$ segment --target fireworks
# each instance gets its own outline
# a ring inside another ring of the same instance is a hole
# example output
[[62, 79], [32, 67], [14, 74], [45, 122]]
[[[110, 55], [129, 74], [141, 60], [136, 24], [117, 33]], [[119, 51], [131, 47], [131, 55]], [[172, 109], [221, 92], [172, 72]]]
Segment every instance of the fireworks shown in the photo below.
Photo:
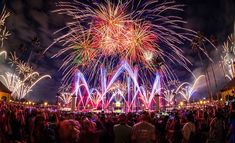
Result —
[[69, 84], [62, 84], [59, 88], [58, 92], [61, 93], [66, 92], [64, 93], [72, 91], [72, 86]]
[[204, 75], [200, 75], [199, 77], [195, 79], [194, 83], [192, 84], [186, 82], [180, 85], [177, 90], [178, 90], [178, 93], [183, 96], [184, 99], [189, 103], [190, 100], [193, 95], [197, 90], [198, 88], [198, 84], [201, 79], [201, 78], [205, 77], [204, 78], [206, 77]]
[[1, 75], [1, 77], [3, 80], [7, 88], [11, 91], [12, 91], [12, 94], [11, 94], [14, 99], [20, 99], [24, 97], [26, 93], [27, 95], [27, 93], [31, 91], [26, 87], [25, 86], [18, 76], [17, 76], [14, 74], [7, 72], [5, 75]]
[[61, 94], [59, 97], [60, 100], [66, 105], [70, 104], [72, 100], [72, 94], [67, 92], [63, 92], [59, 94]]
[[32, 67], [31, 67], [26, 63], [22, 61], [17, 57], [15, 53], [13, 55], [11, 52], [10, 63], [11, 65], [16, 67], [16, 70], [14, 74], [9, 72], [6, 72], [5, 75], [0, 75], [8, 89], [11, 90], [12, 94], [11, 94], [14, 99], [21, 99], [23, 98], [31, 92], [33, 87], [40, 81], [45, 78], [51, 78], [51, 76], [50, 75], [46, 75], [40, 76], [39, 73], [34, 71]]
[[18, 100], [23, 98], [30, 92], [31, 92], [33, 87], [41, 80], [45, 78], [52, 78], [48, 75], [45, 75], [39, 78], [33, 82], [31, 83], [28, 82], [31, 78], [32, 77], [36, 75], [37, 76], [39, 76], [40, 75], [36, 72], [34, 72], [30, 74], [25, 78], [22, 81], [20, 77], [14, 74], [8, 72], [7, 71], [5, 75], [0, 75], [0, 76], [3, 80], [8, 89], [13, 93], [11, 94], [14, 99], [18, 99]]
[[1, 13], [0, 18], [0, 47], [3, 47], [4, 43], [4, 39], [5, 40], [11, 35], [7, 29], [5, 25], [6, 18], [7, 19], [10, 15], [10, 13], [6, 11], [5, 7], [4, 7]]
[[184, 85], [189, 83], [185, 82], [184, 81], [181, 85], [180, 82], [177, 80], [172, 80], [168, 82], [166, 86], [165, 84], [165, 88], [163, 88], [161, 94], [162, 94], [162, 98], [166, 101], [168, 105], [170, 105], [174, 103], [177, 95], [182, 86], [184, 86]]
[[[74, 94], [77, 96], [78, 100], [77, 106], [81, 109], [86, 109], [88, 105], [95, 109], [101, 109], [106, 110], [112, 106], [111, 102], [112, 103], [122, 103], [125, 107], [127, 112], [134, 110], [131, 108], [136, 107], [135, 109], [140, 107], [139, 103], [143, 104], [145, 109], [152, 109], [155, 101], [155, 96], [156, 94], [160, 95], [161, 84], [160, 83], [160, 75], [156, 74], [155, 80], [149, 91], [145, 86], [138, 83], [138, 76], [137, 70], [133, 70], [128, 63], [124, 62], [114, 73], [109, 76], [110, 80], [107, 80], [108, 77], [105, 69], [101, 69], [101, 82], [100, 80], [101, 87], [91, 88], [87, 82], [83, 74], [79, 71], [76, 75], [75, 80], [76, 78]], [[122, 77], [126, 82], [122, 83], [118, 79]], [[124, 78], [123, 74], [125, 75]]]
[[174, 101], [173, 100], [176, 95], [175, 90], [165, 90], [162, 92], [163, 98], [166, 102], [167, 100], [168, 105], [172, 104]]
[[60, 88], [59, 89], [59, 96], [58, 97], [60, 101], [63, 101], [61, 102], [65, 105], [69, 105], [71, 103], [72, 99], [72, 97], [73, 93], [71, 93], [72, 89], [72, 86], [67, 84], [62, 84]]
[[183, 5], [177, 4], [173, 1], [165, 1], [163, 2], [146, 0], [137, 2], [133, 0], [121, 1], [115, 2], [107, 0], [104, 2], [97, 2], [93, 1], [89, 4], [74, 0], [74, 2], [60, 2], [58, 5], [60, 8], [54, 12], [72, 17], [73, 21], [67, 23], [65, 27], [57, 31], [55, 34], [68, 32], [67, 33], [57, 38], [47, 50], [56, 43], [62, 44], [65, 48], [58, 51], [53, 57], [58, 57], [64, 54], [67, 54], [64, 59], [61, 68], [64, 69], [64, 81], [71, 80], [78, 67], [81, 67], [88, 76], [88, 81], [95, 78], [94, 76], [96, 72], [102, 65], [109, 70], [115, 69], [117, 65], [120, 65], [123, 60], [136, 67], [140, 70], [141, 79], [146, 79], [147, 76], [155, 74], [155, 71], [160, 69], [165, 76], [170, 80], [174, 80], [176, 76], [170, 66], [172, 63], [181, 65], [182, 66], [189, 71], [188, 65], [190, 62], [183, 54], [183, 52], [180, 46], [188, 41], [188, 42], [192, 42], [192, 37], [197, 37], [196, 32], [181, 26], [186, 23], [180, 16], [170, 15], [170, 13], [181, 12]]
[[225, 73], [225, 77], [227, 77], [230, 81], [234, 76], [234, 71], [235, 73], [234, 65], [235, 57], [235, 53], [234, 36], [232, 35], [230, 35], [226, 41], [225, 43], [224, 41], [223, 48], [223, 53], [221, 57], [222, 59], [222, 63], [223, 69]]
[[117, 82], [116, 82], [111, 86], [109, 90], [112, 92], [114, 92], [118, 90], [121, 90], [122, 92], [126, 92], [127, 87], [125, 86], [127, 85], [123, 85], [126, 83], [120, 83], [120, 81], [119, 81]]
[[[40, 81], [45, 78], [52, 78], [48, 75], [46, 75], [40, 76], [38, 72], [35, 72], [31, 66], [29, 66], [29, 64], [22, 61], [17, 57], [15, 53], [13, 55], [11, 52], [10, 63], [11, 65], [16, 67], [16, 74], [14, 73], [6, 72], [5, 75], [0, 75], [8, 89], [12, 91], [12, 94], [11, 94], [14, 99], [21, 99], [25, 97], [30, 92], [31, 92], [33, 87]], [[10, 13], [6, 11], [5, 7], [4, 7], [0, 16], [0, 44], [1, 48], [3, 47], [4, 43], [4, 42], [10, 35], [10, 34], [5, 25], [6, 20], [10, 15]], [[5, 59], [7, 55], [8, 54], [4, 51], [2, 52], [0, 52], [0, 55], [5, 55]]]
[[24, 77], [25, 77], [34, 72], [33, 68], [27, 63], [26, 63], [18, 58], [16, 55], [16, 53], [10, 53], [10, 58], [9, 58], [11, 66], [15, 66], [16, 68], [16, 70], [19, 74], [20, 75]]

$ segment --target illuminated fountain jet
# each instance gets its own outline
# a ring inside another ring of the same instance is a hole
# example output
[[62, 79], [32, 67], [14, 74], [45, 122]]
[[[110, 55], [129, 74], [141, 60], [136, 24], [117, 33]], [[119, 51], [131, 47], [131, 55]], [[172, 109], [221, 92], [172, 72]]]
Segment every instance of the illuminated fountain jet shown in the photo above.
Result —
[[182, 84], [181, 85], [178, 89], [179, 90], [178, 93], [183, 96], [183, 97], [187, 102], [188, 103], [189, 103], [191, 98], [197, 90], [199, 88], [199, 84], [202, 85], [202, 83], [198, 82], [204, 77], [206, 76], [203, 75], [201, 75], [197, 78], [196, 79], [193, 84], [188, 83], [186, 82]]
[[178, 95], [180, 90], [182, 90], [182, 88], [186, 85], [190, 85], [190, 83], [186, 82], [181, 83], [181, 84], [177, 81], [173, 81], [177, 83], [172, 84], [175, 86], [173, 88], [169, 89], [171, 87], [172, 83], [170, 83], [167, 87], [163, 88], [162, 89], [162, 93], [161, 91], [162, 95], [162, 97], [160, 97], [166, 101], [168, 106], [169, 106], [175, 102], [175, 99], [177, 95]]
[[177, 95], [179, 95], [179, 91], [183, 86], [191, 84], [187, 82], [184, 82], [180, 84], [181, 83], [177, 80], [172, 80], [168, 82], [167, 85], [163, 86], [165, 87], [163, 88], [162, 89], [161, 95], [162, 94], [161, 98], [166, 102], [167, 102], [168, 107], [169, 106], [173, 104], [175, 104], [176, 100], [175, 100]]
[[169, 89], [165, 90], [162, 92], [162, 97], [167, 103], [169, 107], [174, 101], [174, 97], [176, 96], [176, 93], [174, 89], [171, 90]]
[[[116, 96], [120, 97], [118, 101], [119, 103], [122, 100], [126, 109], [125, 110], [129, 112], [130, 111], [134, 109], [132, 108], [136, 108], [142, 104], [144, 105], [145, 109], [152, 109], [154, 102], [154, 98], [156, 94], [160, 95], [160, 90], [161, 86], [160, 81], [160, 75], [156, 74], [155, 80], [152, 87], [151, 92], [147, 92], [146, 88], [142, 85], [139, 85], [138, 78], [138, 74], [137, 69], [132, 69], [130, 65], [126, 62], [123, 62], [119, 68], [117, 69], [109, 80], [107, 80], [107, 76], [106, 69], [102, 68], [101, 69], [100, 79], [101, 79], [100, 83], [100, 87], [96, 88], [90, 88], [83, 74], [79, 70], [76, 74], [75, 81], [76, 79], [75, 86], [75, 95], [77, 95], [78, 106], [84, 108], [82, 109], [86, 109], [87, 105], [87, 104], [91, 105], [96, 109], [100, 108], [103, 110], [107, 109], [111, 104], [111, 102], [118, 98]], [[119, 83], [119, 77], [124, 73], [126, 73], [126, 78], [125, 80], [126, 90], [117, 88], [113, 91], [113, 89], [118, 81]]]

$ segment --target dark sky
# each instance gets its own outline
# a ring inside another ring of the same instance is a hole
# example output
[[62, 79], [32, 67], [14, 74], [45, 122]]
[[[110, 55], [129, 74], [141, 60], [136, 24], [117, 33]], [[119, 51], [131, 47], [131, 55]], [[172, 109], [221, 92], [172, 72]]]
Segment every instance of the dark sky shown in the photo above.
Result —
[[[30, 64], [38, 71], [42, 74], [49, 74], [52, 76], [52, 80], [45, 80], [41, 82], [32, 90], [30, 98], [40, 100], [45, 100], [51, 101], [55, 100], [55, 96], [60, 85], [61, 73], [58, 69], [61, 63], [60, 59], [51, 59], [50, 56], [52, 55], [51, 51], [44, 54], [41, 52], [53, 42], [53, 32], [63, 27], [68, 19], [70, 18], [50, 12], [56, 8], [55, 4], [59, 0], [6, 0], [7, 9], [11, 12], [11, 16], [7, 20], [7, 28], [12, 34], [6, 42], [5, 49], [9, 52], [15, 51], [20, 58], [27, 61], [31, 50], [33, 51], [33, 55], [30, 59]], [[209, 37], [212, 35], [216, 36], [218, 43], [218, 51], [209, 50], [211, 55], [216, 62], [219, 58], [218, 53], [221, 49], [221, 45], [228, 35], [233, 32], [233, 25], [235, 17], [235, 4], [234, 0], [175, 0], [180, 3], [185, 4], [185, 18], [188, 22], [187, 27], [188, 27], [194, 30], [203, 32], [205, 36]], [[201, 68], [199, 67], [198, 60], [192, 52], [190, 46], [189, 48], [185, 48], [188, 58], [192, 60], [193, 64], [192, 69], [196, 75], [201, 74]], [[177, 73], [180, 79], [184, 81], [191, 80], [190, 74], [178, 68]], [[40, 41], [40, 47], [35, 49], [33, 47], [31, 42], [34, 37], [38, 37]], [[0, 72], [11, 71], [7, 63], [0, 65]], [[216, 73], [220, 75], [219, 68], [216, 68]], [[0, 9], [2, 8], [4, 3], [2, 0]], [[222, 81], [219, 87], [223, 86]], [[53, 49], [57, 51], [57, 48]], [[207, 62], [205, 58], [205, 62]], [[222, 78], [218, 79], [222, 80]]]

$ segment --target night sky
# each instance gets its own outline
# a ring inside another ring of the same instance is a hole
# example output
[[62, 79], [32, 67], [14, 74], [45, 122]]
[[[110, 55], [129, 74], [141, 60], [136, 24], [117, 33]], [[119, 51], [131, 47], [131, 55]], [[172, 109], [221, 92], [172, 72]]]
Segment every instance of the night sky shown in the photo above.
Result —
[[[5, 2], [7, 8], [11, 15], [7, 20], [6, 26], [12, 35], [9, 38], [5, 43], [4, 48], [8, 53], [15, 51], [18, 57], [25, 61], [29, 60], [31, 66], [41, 74], [50, 74], [53, 78], [44, 80], [37, 85], [30, 94], [30, 98], [38, 101], [42, 100], [55, 101], [56, 94], [60, 85], [60, 81], [62, 76], [62, 72], [58, 71], [61, 64], [61, 59], [51, 59], [52, 52], [58, 50], [59, 46], [58, 45], [44, 55], [43, 52], [53, 41], [53, 32], [61, 28], [65, 25], [65, 22], [71, 20], [67, 17], [50, 12], [56, 9], [56, 4], [59, 0], [7, 0], [1, 2], [1, 10]], [[233, 32], [233, 25], [235, 18], [235, 0], [176, 0], [178, 3], [185, 4], [185, 11], [183, 16], [188, 23], [186, 26], [196, 31], [201, 31], [206, 37], [215, 36], [217, 40], [217, 46], [218, 50], [214, 50], [213, 48], [208, 49], [210, 55], [213, 59], [217, 77], [219, 82], [219, 88], [223, 87], [225, 82], [217, 63], [220, 58], [218, 54], [221, 50], [221, 45], [228, 35]], [[190, 45], [183, 47], [185, 55], [192, 61], [193, 65], [191, 68], [196, 75], [202, 74], [199, 61], [191, 49]], [[192, 79], [190, 73], [185, 70], [176, 67], [176, 69], [178, 76], [181, 81], [191, 81]], [[7, 71], [12, 71], [6, 61], [0, 61], [0, 73], [2, 74]], [[38, 37], [40, 41], [40, 47], [34, 48], [32, 44], [32, 38]], [[209, 63], [207, 59], [203, 60], [207, 64]], [[29, 58], [31, 50], [33, 55]]]

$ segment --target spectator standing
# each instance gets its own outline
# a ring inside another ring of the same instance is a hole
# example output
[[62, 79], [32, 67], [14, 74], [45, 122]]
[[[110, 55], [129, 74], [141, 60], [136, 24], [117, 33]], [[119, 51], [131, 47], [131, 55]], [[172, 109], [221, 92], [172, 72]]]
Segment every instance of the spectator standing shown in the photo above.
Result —
[[186, 116], [187, 118], [187, 122], [183, 127], [182, 132], [183, 136], [183, 140], [182, 143], [191, 143], [193, 142], [196, 130], [196, 127], [195, 127], [193, 114], [190, 112], [189, 113], [188, 112]]
[[134, 125], [132, 131], [132, 136], [131, 138], [134, 143], [154, 143], [156, 139], [155, 128], [155, 126], [150, 123], [149, 122], [149, 116], [148, 112], [144, 112], [141, 116], [141, 121]]
[[215, 118], [213, 118], [210, 124], [209, 139], [211, 140], [213, 139], [215, 143], [224, 143], [225, 141], [225, 126], [222, 115], [221, 111], [216, 111], [215, 116]]
[[229, 119], [228, 127], [229, 125], [228, 129], [227, 140], [229, 143], [234, 143], [235, 141], [235, 112], [231, 112], [231, 114], [229, 118]]
[[81, 138], [80, 142], [83, 143], [99, 143], [99, 139], [101, 135], [102, 133], [103, 135], [103, 130], [97, 129], [96, 127], [96, 123], [93, 122], [86, 118], [86, 120], [85, 118], [82, 124]]
[[129, 143], [130, 141], [131, 132], [132, 128], [128, 125], [127, 124], [127, 118], [125, 114], [121, 114], [119, 117], [119, 124], [115, 125], [113, 128], [114, 135], [115, 141], [115, 143]]
[[[67, 120], [65, 120], [61, 122], [60, 122], [58, 131], [59, 137], [59, 142], [62, 143], [79, 143], [80, 137], [80, 125], [78, 121], [71, 119]], [[43, 143], [42, 141], [41, 143]]]

